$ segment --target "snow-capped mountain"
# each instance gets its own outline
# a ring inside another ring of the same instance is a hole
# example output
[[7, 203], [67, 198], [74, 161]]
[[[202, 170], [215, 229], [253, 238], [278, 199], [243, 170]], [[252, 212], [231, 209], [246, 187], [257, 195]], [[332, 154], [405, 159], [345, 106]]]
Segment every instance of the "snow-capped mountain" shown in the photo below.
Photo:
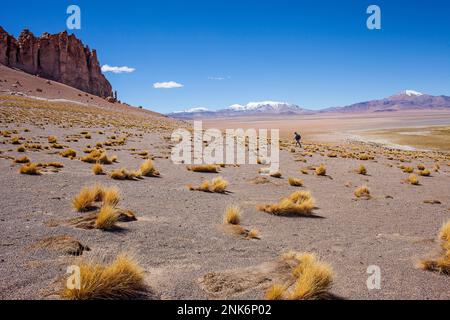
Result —
[[343, 107], [331, 108], [321, 110], [321, 112], [355, 113], [368, 112], [368, 113], [379, 112], [391, 112], [413, 110], [450, 110], [450, 97], [446, 96], [434, 96], [426, 94], [413, 90], [406, 90], [387, 98], [358, 103]]
[[405, 90], [387, 98], [362, 102], [342, 107], [334, 107], [315, 111], [302, 108], [297, 105], [284, 102], [271, 101], [251, 102], [245, 105], [238, 104], [234, 104], [225, 109], [214, 111], [203, 108], [193, 108], [180, 112], [176, 112], [169, 114], [170, 117], [182, 119], [221, 118], [245, 116], [269, 116], [304, 115], [322, 113], [366, 113], [389, 112], [416, 110], [445, 110], [450, 111], [450, 96], [433, 96], [413, 90]]
[[234, 104], [225, 109], [215, 111], [211, 111], [205, 108], [196, 108], [188, 109], [184, 111], [172, 113], [168, 115], [175, 118], [186, 119], [201, 118], [230, 117], [260, 115], [277, 115], [300, 114], [310, 114], [314, 113], [313, 111], [304, 109], [297, 105], [284, 102], [272, 101], [263, 101], [259, 102], [251, 102], [245, 105], [238, 104]]

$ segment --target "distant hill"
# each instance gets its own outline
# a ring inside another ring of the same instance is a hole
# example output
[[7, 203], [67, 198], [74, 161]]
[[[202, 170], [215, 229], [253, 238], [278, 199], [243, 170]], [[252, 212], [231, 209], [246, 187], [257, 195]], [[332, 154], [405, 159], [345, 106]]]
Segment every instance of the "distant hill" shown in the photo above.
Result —
[[434, 96], [422, 93], [412, 90], [406, 90], [387, 98], [358, 103], [347, 106], [329, 108], [318, 110], [313, 110], [300, 107], [297, 105], [284, 102], [268, 101], [256, 102], [252, 102], [245, 105], [236, 104], [224, 109], [215, 111], [204, 108], [195, 108], [169, 114], [167, 115], [173, 118], [188, 120], [193, 119], [226, 118], [248, 116], [273, 116], [280, 117], [288, 115], [306, 115], [328, 113], [369, 113], [392, 112], [419, 110], [446, 110], [450, 111], [450, 96]]
[[260, 102], [251, 102], [246, 105], [235, 104], [225, 109], [214, 111], [209, 110], [206, 108], [195, 108], [179, 112], [167, 114], [171, 117], [181, 119], [208, 118], [221, 118], [245, 116], [284, 115], [313, 114], [314, 111], [305, 109], [293, 104], [283, 102], [271, 101], [264, 101]]
[[450, 96], [434, 96], [411, 90], [406, 90], [404, 91], [384, 99], [362, 102], [343, 107], [331, 108], [325, 109], [320, 111], [321, 113], [326, 112], [351, 113], [371, 112], [390, 112], [414, 110], [450, 110]]

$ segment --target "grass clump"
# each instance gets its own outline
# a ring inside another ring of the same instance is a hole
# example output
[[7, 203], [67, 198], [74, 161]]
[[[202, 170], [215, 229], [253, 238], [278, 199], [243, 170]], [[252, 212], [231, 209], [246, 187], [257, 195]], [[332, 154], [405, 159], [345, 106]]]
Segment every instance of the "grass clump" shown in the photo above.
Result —
[[61, 156], [67, 158], [72, 158], [76, 157], [76, 151], [75, 151], [72, 149], [68, 149], [66, 150], [65, 150], [61, 152], [60, 153]]
[[363, 198], [370, 199], [371, 197], [370, 193], [370, 189], [366, 186], [360, 186], [362, 187], [358, 187], [354, 192], [354, 195], [358, 198]]
[[420, 183], [417, 176], [414, 174], [412, 174], [408, 177], [407, 182], [413, 185], [419, 185]]
[[191, 190], [207, 192], [218, 193], [225, 193], [228, 185], [228, 181], [225, 180], [221, 177], [216, 177], [210, 182], [206, 180], [202, 182], [200, 186], [196, 187], [191, 186], [193, 185], [188, 185], [188, 189]]
[[95, 175], [103, 175], [104, 173], [103, 166], [99, 163], [97, 163], [92, 166], [92, 170]]
[[188, 170], [194, 172], [213, 173], [218, 173], [218, 166], [216, 165], [212, 165], [205, 164], [201, 165], [192, 165], [187, 167]]
[[111, 172], [110, 175], [111, 178], [117, 180], [134, 180], [141, 179], [142, 177], [142, 175], [140, 171], [129, 171], [124, 168], [119, 168], [121, 169], [116, 169]]
[[49, 136], [48, 138], [48, 142], [52, 144], [58, 143], [57, 142], [57, 138], [54, 136]]
[[259, 206], [258, 207], [259, 210], [275, 215], [290, 215], [307, 216], [311, 216], [313, 212], [312, 212], [315, 206], [315, 201], [310, 192], [308, 191], [296, 191], [286, 198], [282, 199], [279, 203]]
[[224, 217], [224, 223], [226, 224], [239, 225], [241, 220], [241, 211], [240, 207], [236, 206], [230, 206], [226, 208], [226, 209]]
[[439, 239], [441, 243], [441, 254], [439, 257], [432, 259], [424, 259], [419, 261], [419, 267], [423, 270], [431, 271], [436, 272], [447, 275], [450, 275], [450, 220], [444, 224], [441, 228], [439, 234]]
[[156, 168], [155, 168], [153, 163], [152, 160], [148, 159], [141, 164], [140, 168], [140, 172], [142, 176], [151, 177], [156, 177], [160, 176], [160, 174]]
[[302, 187], [303, 185], [303, 180], [298, 178], [290, 177], [288, 179], [289, 185], [297, 187]]
[[118, 212], [117, 211], [115, 207], [111, 205], [103, 205], [97, 215], [95, 222], [95, 227], [96, 229], [107, 230], [111, 230], [113, 229], [117, 226], [115, 225], [119, 218]]
[[419, 173], [420, 176], [425, 176], [427, 177], [431, 175], [431, 174], [430, 170], [426, 169], [422, 170], [420, 170]]
[[326, 166], [323, 164], [322, 164], [318, 167], [316, 167], [315, 172], [317, 176], [325, 176], [326, 174]]
[[274, 284], [267, 290], [265, 296], [266, 300], [283, 300], [285, 299], [285, 295], [286, 289], [283, 285], [278, 284]]
[[72, 204], [73, 208], [79, 212], [83, 212], [91, 210], [94, 208], [94, 202], [101, 200], [102, 194], [101, 196], [102, 186], [97, 185], [93, 187], [83, 187], [80, 191], [72, 200]]
[[412, 173], [414, 172], [414, 168], [413, 167], [407, 166], [408, 167], [403, 167], [403, 172], [408, 173]]
[[32, 163], [28, 163], [24, 165], [19, 169], [20, 174], [33, 175], [40, 175], [41, 173], [38, 168], [37, 164]]
[[95, 150], [91, 150], [89, 154], [81, 158], [81, 161], [89, 163], [97, 163], [109, 165], [117, 161], [117, 156], [115, 156], [109, 157], [106, 152], [102, 150], [94, 149]]
[[95, 300], [130, 299], [142, 297], [146, 290], [144, 279], [144, 270], [132, 259], [123, 254], [119, 254], [112, 263], [108, 264], [90, 261], [82, 260], [77, 264], [80, 269], [80, 288], [69, 289], [66, 285], [60, 292], [60, 297], [64, 299], [75, 300]]
[[16, 158], [14, 161], [15, 163], [22, 164], [30, 163], [30, 159], [26, 156], [24, 156], [20, 158]]
[[271, 300], [282, 300], [286, 299], [293, 300], [315, 300], [325, 298], [332, 286], [334, 277], [332, 269], [329, 265], [318, 260], [314, 254], [310, 253], [305, 253], [289, 252], [283, 255], [283, 261], [292, 261], [296, 264], [292, 268], [292, 276], [294, 280], [291, 286], [276, 284], [272, 285], [266, 292], [266, 299]]
[[367, 170], [364, 165], [360, 165], [357, 170], [357, 173], [362, 175], [366, 175], [367, 174]]

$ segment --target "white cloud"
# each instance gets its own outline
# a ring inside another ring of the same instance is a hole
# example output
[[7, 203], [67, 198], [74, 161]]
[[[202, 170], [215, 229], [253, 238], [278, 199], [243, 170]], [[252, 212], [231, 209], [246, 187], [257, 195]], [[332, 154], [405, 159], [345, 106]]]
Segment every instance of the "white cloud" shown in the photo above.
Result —
[[223, 77], [208, 77], [209, 80], [214, 80], [218, 81], [225, 80], [225, 78]]
[[115, 66], [110, 66], [106, 64], [101, 67], [102, 72], [110, 72], [118, 74], [125, 73], [131, 73], [135, 71], [135, 68], [131, 68], [126, 66], [119, 67]]
[[153, 87], [156, 89], [165, 89], [180, 88], [184, 86], [185, 85], [172, 81], [168, 81], [170, 82], [157, 82], [153, 84]]

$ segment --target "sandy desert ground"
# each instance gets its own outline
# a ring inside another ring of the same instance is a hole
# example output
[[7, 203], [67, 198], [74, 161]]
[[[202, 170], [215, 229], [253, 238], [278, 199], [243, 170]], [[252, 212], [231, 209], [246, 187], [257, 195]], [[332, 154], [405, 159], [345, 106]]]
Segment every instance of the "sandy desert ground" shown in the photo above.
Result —
[[[141, 111], [125, 112], [119, 108], [44, 101], [15, 95], [0, 95], [0, 162], [2, 195], [0, 217], [0, 248], [0, 299], [59, 299], [67, 267], [84, 259], [103, 259], [109, 262], [120, 253], [130, 254], [143, 269], [147, 291], [145, 297], [152, 299], [264, 299], [267, 289], [274, 284], [292, 283], [292, 266], [280, 257], [284, 251], [312, 252], [332, 267], [334, 275], [329, 297], [348, 299], [450, 299], [450, 278], [443, 274], [421, 270], [416, 265], [421, 258], [440, 256], [440, 244], [437, 235], [443, 223], [450, 219], [450, 155], [444, 152], [395, 150], [369, 143], [318, 141], [307, 138], [303, 149], [295, 148], [290, 141], [282, 141], [280, 177], [264, 177], [259, 174], [262, 164], [218, 167], [219, 173], [192, 172], [183, 164], [174, 164], [170, 158], [170, 136], [174, 128], [189, 125]], [[117, 221], [117, 227], [108, 231], [96, 228], [88, 218], [98, 211], [77, 212], [70, 203], [83, 187], [97, 185], [120, 188], [120, 209], [133, 211], [137, 221]], [[316, 202], [311, 213], [295, 216], [278, 216], [259, 210], [257, 206], [276, 203], [298, 190], [310, 191]], [[134, 173], [146, 159], [152, 159], [159, 176], [117, 180], [110, 176], [115, 169], [125, 168]], [[228, 181], [227, 192], [219, 193], [188, 190], [187, 185], [197, 186], [218, 176]], [[103, 176], [92, 173], [93, 164], [81, 160], [95, 149], [106, 153]], [[241, 227], [223, 224], [224, 212], [229, 205], [237, 205], [242, 209]], [[367, 268], [373, 264], [381, 268], [381, 290], [367, 290]], [[23, 157], [38, 165], [39, 175], [20, 174], [19, 169], [25, 165]], [[362, 185], [370, 188], [370, 197], [356, 197], [353, 191]], [[419, 178], [418, 186], [407, 182], [411, 169]], [[304, 186], [294, 187], [289, 184], [288, 177], [301, 179]], [[314, 172], [323, 163], [327, 173], [321, 177]], [[259, 237], [249, 237], [247, 230], [259, 230]], [[77, 152], [68, 158], [60, 154], [70, 149]], [[362, 164], [367, 170], [366, 175], [355, 172]], [[422, 164], [430, 176], [422, 176]]]

